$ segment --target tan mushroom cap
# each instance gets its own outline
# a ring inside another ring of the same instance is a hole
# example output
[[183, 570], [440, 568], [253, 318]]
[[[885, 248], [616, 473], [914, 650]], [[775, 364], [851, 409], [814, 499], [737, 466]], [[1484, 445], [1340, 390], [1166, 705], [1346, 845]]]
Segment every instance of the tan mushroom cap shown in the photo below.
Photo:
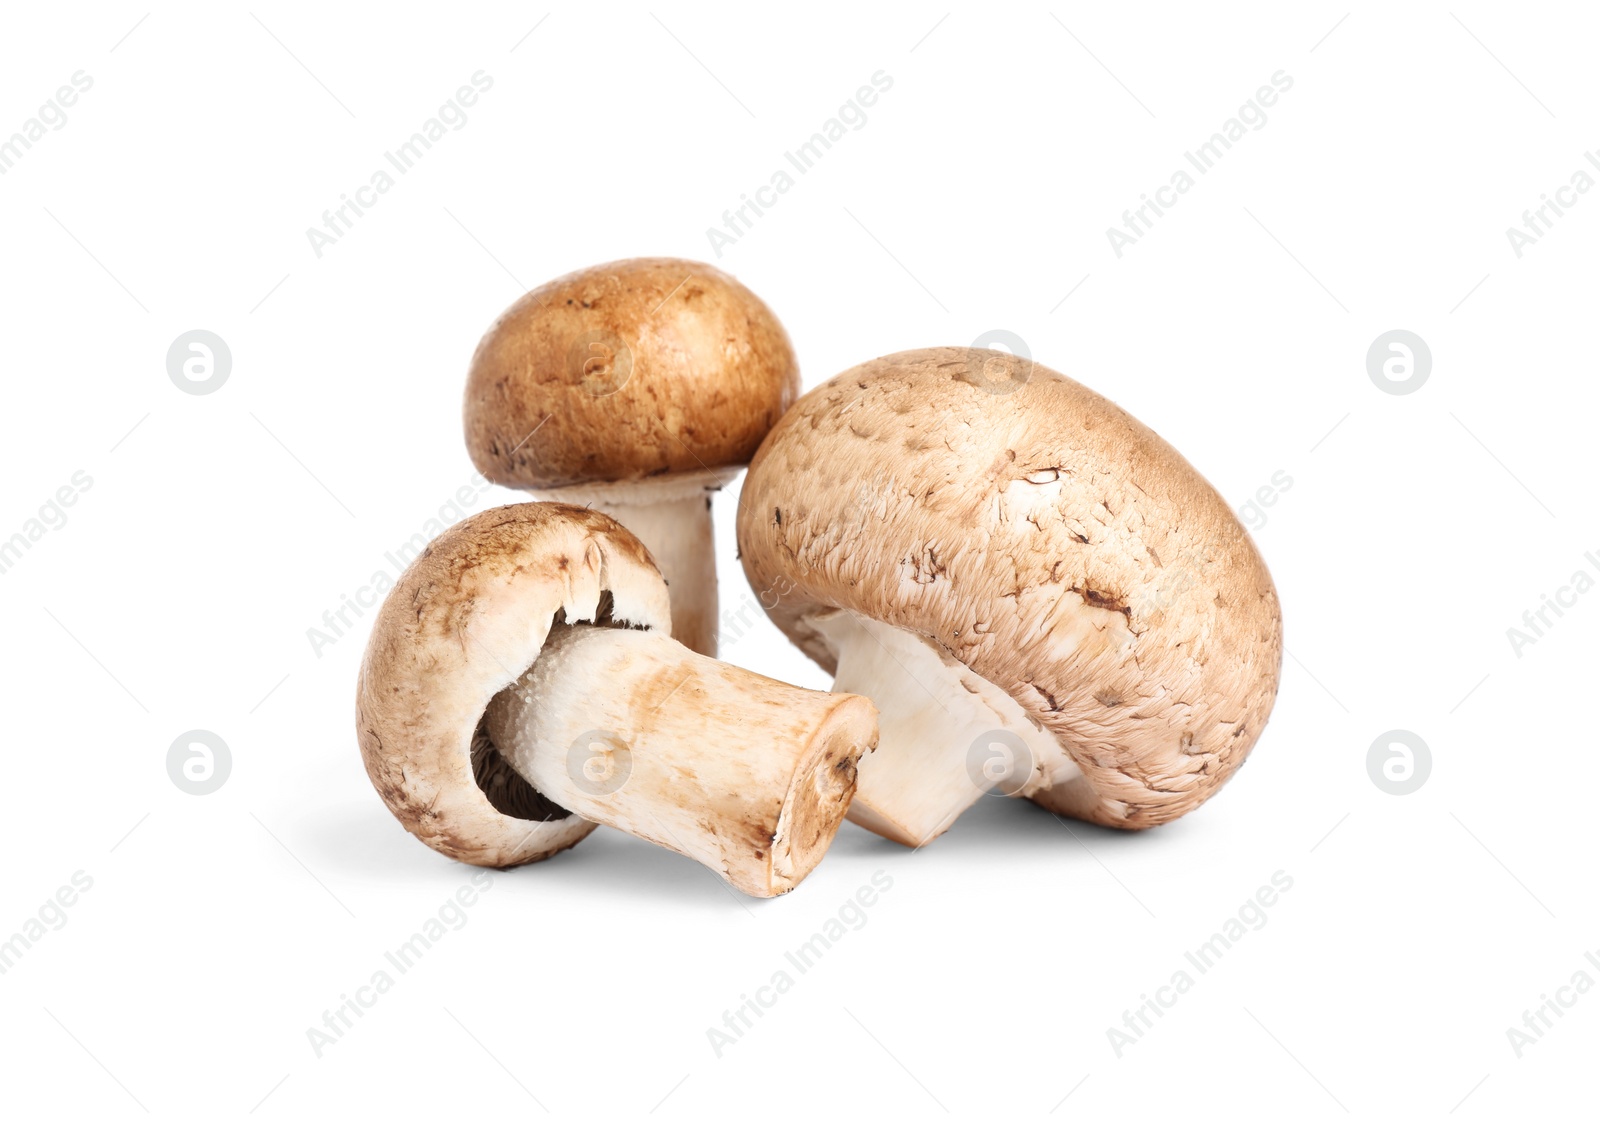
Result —
[[788, 336], [767, 306], [735, 279], [707, 264], [672, 258], [638, 258], [587, 268], [554, 280], [524, 295], [493, 324], [478, 346], [471, 364], [465, 398], [465, 438], [473, 463], [490, 480], [510, 487], [545, 490], [597, 482], [625, 482], [676, 474], [711, 475], [745, 465], [765, 435], [799, 394], [799, 372]]
[[831, 673], [836, 657], [809, 618], [839, 607], [932, 639], [979, 676], [1007, 691], [1069, 754], [1083, 774], [1029, 797], [1058, 812], [1108, 826], [1140, 829], [1169, 821], [1201, 804], [1237, 769], [1263, 730], [1275, 696], [1281, 661], [1281, 614], [1273, 582], [1251, 539], [1223, 498], [1175, 449], [1112, 402], [1054, 371], [1002, 352], [937, 347], [888, 355], [845, 372], [805, 395], [766, 439], [749, 469], [739, 509], [738, 540], [746, 576], [756, 591], [785, 591], [768, 614], [793, 641]]
[[616, 622], [669, 632], [668, 592], [648, 554], [633, 536], [605, 514], [561, 504], [527, 503], [496, 508], [473, 516], [446, 530], [406, 570], [379, 610], [362, 664], [356, 701], [359, 742], [369, 776], [381, 797], [405, 828], [437, 851], [471, 864], [502, 867], [540, 860], [583, 839], [595, 826], [542, 797], [477, 735], [490, 699], [534, 664], [558, 611], [565, 611], [565, 621]]

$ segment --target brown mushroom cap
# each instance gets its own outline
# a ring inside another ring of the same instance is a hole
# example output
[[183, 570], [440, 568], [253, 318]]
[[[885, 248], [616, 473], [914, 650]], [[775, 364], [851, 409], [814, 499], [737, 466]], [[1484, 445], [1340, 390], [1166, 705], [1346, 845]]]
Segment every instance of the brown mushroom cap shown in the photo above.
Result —
[[471, 864], [502, 867], [540, 860], [583, 839], [595, 826], [549, 801], [513, 772], [479, 730], [490, 699], [534, 664], [559, 611], [566, 622], [613, 622], [670, 632], [667, 589], [648, 554], [632, 535], [605, 514], [563, 504], [527, 503], [496, 508], [473, 516], [448, 529], [408, 567], [379, 610], [362, 664], [356, 701], [359, 742], [368, 773], [377, 791], [405, 828], [437, 851]]
[[471, 364], [465, 398], [465, 436], [471, 459], [490, 481], [511, 487], [544, 490], [596, 482], [623, 482], [674, 474], [698, 474], [746, 464], [761, 440], [799, 394], [798, 369], [788, 337], [772, 312], [750, 290], [709, 264], [670, 258], [639, 258], [592, 267], [556, 279], [523, 296], [495, 322], [479, 344]]
[[937, 347], [885, 356], [845, 372], [805, 395], [768, 436], [749, 468], [739, 509], [738, 540], [746, 575], [755, 591], [786, 591], [768, 614], [795, 643], [831, 673], [836, 658], [810, 618], [838, 607], [922, 635], [1013, 697], [1076, 761], [1082, 776], [1031, 797], [1055, 811], [1109, 826], [1143, 828], [1168, 821], [1199, 805], [1233, 773], [1260, 735], [1274, 700], [1281, 662], [1281, 613], [1272, 580], [1251, 539], [1223, 498], [1166, 442], [1116, 405], [1059, 373], [1002, 352]]

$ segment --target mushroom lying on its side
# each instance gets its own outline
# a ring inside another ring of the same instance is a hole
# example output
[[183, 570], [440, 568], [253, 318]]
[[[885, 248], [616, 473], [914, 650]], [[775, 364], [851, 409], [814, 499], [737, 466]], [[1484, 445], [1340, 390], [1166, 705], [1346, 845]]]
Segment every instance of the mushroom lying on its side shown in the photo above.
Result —
[[875, 710], [864, 698], [802, 690], [702, 656], [671, 640], [667, 590], [644, 546], [609, 516], [569, 505], [530, 503], [489, 510], [450, 527], [408, 568], [381, 607], [362, 663], [357, 702], [359, 741], [370, 779], [406, 829], [438, 851], [473, 864], [502, 867], [540, 860], [576, 843], [602, 822], [702, 861], [749, 895], [772, 896], [791, 890], [821, 859], [842, 820], [854, 790], [857, 759], [876, 742]]
[[711, 265], [679, 259], [642, 257], [591, 267], [548, 282], [520, 298], [487, 330], [472, 359], [465, 395], [465, 438], [473, 463], [493, 483], [534, 492], [540, 499], [595, 506], [622, 521], [648, 548], [669, 585], [675, 638], [702, 654], [716, 656], [718, 607], [709, 495], [734, 478], [799, 392], [798, 368], [787, 335], [769, 308], [751, 291]]
[[1110, 826], [1140, 828], [1164, 823], [1200, 805], [1237, 769], [1262, 731], [1274, 700], [1281, 661], [1280, 608], [1268, 570], [1229, 505], [1171, 446], [1114, 404], [1056, 372], [1007, 353], [938, 347], [887, 356], [849, 370], [806, 394], [766, 438], [751, 465], [741, 497], [738, 538], [746, 575], [755, 590], [788, 592], [768, 610], [775, 624], [836, 678], [833, 689], [867, 694], [880, 709], [881, 743], [862, 763], [851, 820], [916, 846], [940, 834], [992, 784], [1063, 814]]

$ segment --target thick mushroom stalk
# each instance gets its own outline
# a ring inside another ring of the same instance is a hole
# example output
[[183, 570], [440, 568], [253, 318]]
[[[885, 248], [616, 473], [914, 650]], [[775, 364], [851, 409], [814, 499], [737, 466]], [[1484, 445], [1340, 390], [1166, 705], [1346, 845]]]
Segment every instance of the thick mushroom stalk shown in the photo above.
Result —
[[719, 631], [719, 609], [711, 503], [713, 494], [738, 470], [675, 475], [663, 481], [633, 482], [619, 484], [601, 483], [538, 491], [542, 497], [604, 511], [633, 533], [646, 546], [667, 585], [674, 637], [696, 653], [716, 657]]
[[467, 863], [503, 867], [541, 860], [574, 845], [601, 822], [631, 832], [708, 864], [743, 892], [767, 897], [790, 890], [815, 866], [835, 834], [853, 793], [857, 760], [877, 742], [876, 711], [867, 699], [801, 690], [698, 655], [671, 639], [668, 591], [654, 562], [636, 537], [603, 512], [547, 503], [506, 506], [470, 517], [444, 532], [413, 562], [384, 600], [364, 656], [357, 694], [357, 728], [363, 759], [376, 790], [406, 829], [434, 849]]
[[633, 532], [650, 552], [667, 584], [675, 637], [694, 652], [712, 657], [717, 653], [719, 611], [710, 495], [698, 489], [683, 496], [673, 497], [654, 504], [602, 503], [597, 506]]
[[833, 692], [868, 696], [879, 709], [880, 741], [874, 754], [861, 762], [857, 790], [848, 818], [873, 832], [906, 845], [921, 846], [946, 831], [959, 815], [992, 790], [1010, 796], [1030, 796], [1082, 774], [1076, 766], [1010, 695], [970, 670], [925, 638], [848, 611], [834, 611], [811, 620], [838, 658]]
[[713, 869], [744, 893], [768, 898], [789, 891], [817, 865], [842, 822], [855, 790], [857, 760], [877, 742], [876, 715], [872, 704], [860, 696], [841, 696], [800, 689], [706, 657], [659, 633], [589, 625], [554, 626], [533, 667], [493, 699], [486, 714], [488, 734], [508, 763], [540, 793], [583, 818], [617, 828], [695, 859]]

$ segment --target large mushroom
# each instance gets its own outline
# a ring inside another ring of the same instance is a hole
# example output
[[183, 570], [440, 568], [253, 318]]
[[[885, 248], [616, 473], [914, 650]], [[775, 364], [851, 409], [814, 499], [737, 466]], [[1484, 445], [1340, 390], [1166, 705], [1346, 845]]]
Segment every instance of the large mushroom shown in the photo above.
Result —
[[524, 295], [492, 325], [473, 354], [465, 395], [465, 437], [473, 463], [491, 482], [534, 492], [539, 498], [597, 507], [620, 520], [648, 546], [668, 583], [676, 638], [695, 651], [715, 657], [718, 609], [709, 495], [734, 478], [800, 391], [798, 369], [788, 337], [768, 307], [736, 280], [707, 264], [671, 258], [637, 258], [591, 267], [554, 280]]
[[640, 542], [608, 515], [569, 505], [529, 503], [489, 510], [452, 526], [409, 566], [380, 608], [362, 664], [357, 697], [358, 738], [370, 779], [392, 812], [418, 839], [454, 859], [499, 868], [540, 860], [577, 843], [601, 822], [695, 858], [750, 895], [771, 896], [791, 890], [821, 859], [843, 818], [854, 788], [857, 758], [876, 741], [875, 714], [869, 701], [796, 688], [695, 653], [671, 639], [667, 588]]
[[885, 356], [845, 372], [806, 394], [767, 437], [750, 467], [741, 499], [737, 538], [746, 574], [755, 590], [788, 592], [768, 609], [776, 625], [835, 678], [834, 689], [868, 695], [880, 709], [880, 744], [862, 763], [851, 819], [892, 839], [918, 846], [943, 832], [963, 810], [996, 785], [1058, 813], [1132, 830], [1161, 824], [1199, 806], [1236, 770], [1261, 733], [1274, 700], [1281, 662], [1281, 611], [1268, 570], [1228, 504], [1172, 447], [1116, 405], [1064, 376], [1009, 353], [937, 347]]

